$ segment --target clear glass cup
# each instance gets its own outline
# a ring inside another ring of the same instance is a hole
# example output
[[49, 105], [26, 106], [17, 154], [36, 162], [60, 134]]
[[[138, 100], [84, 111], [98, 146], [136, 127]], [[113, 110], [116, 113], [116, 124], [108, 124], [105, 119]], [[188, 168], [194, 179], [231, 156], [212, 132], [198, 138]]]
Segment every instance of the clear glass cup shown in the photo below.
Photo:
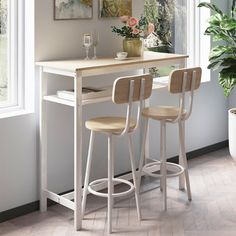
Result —
[[97, 59], [97, 46], [99, 42], [99, 33], [96, 31], [94, 31], [92, 35], [92, 43], [93, 47], [94, 55], [92, 59]]
[[89, 60], [90, 59], [89, 56], [89, 50], [92, 45], [92, 38], [91, 34], [84, 34], [83, 39], [83, 46], [84, 46], [86, 51], [86, 55], [85, 60]]

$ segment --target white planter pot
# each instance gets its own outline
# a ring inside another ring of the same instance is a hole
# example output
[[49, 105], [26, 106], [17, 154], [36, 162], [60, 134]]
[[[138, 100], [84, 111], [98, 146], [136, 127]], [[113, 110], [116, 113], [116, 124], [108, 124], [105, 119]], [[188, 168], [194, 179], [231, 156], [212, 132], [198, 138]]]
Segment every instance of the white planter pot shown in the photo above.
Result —
[[228, 110], [228, 116], [229, 120], [228, 125], [229, 141], [229, 150], [232, 157], [233, 158], [236, 160], [236, 108], [235, 108]]

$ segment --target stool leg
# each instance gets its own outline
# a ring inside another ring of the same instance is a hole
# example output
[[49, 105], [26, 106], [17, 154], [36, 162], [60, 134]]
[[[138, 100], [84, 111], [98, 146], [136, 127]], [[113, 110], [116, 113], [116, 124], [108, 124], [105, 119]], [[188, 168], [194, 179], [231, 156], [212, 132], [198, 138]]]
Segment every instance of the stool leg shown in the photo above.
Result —
[[94, 137], [94, 133], [95, 132], [91, 131], [90, 138], [89, 148], [88, 152], [87, 163], [85, 175], [84, 186], [83, 192], [82, 205], [82, 217], [84, 217], [86, 204], [87, 199], [88, 189], [90, 174], [91, 169], [92, 155], [93, 151]]
[[188, 196], [188, 200], [190, 201], [192, 200], [190, 184], [188, 169], [186, 153], [185, 148], [185, 128], [184, 121], [180, 121], [179, 124], [179, 132], [180, 148], [181, 146], [180, 150], [182, 158], [183, 165], [184, 167], [184, 171], [186, 183], [187, 192]]
[[163, 158], [164, 154], [163, 153], [164, 142], [163, 135], [163, 121], [160, 121], [160, 175], [161, 173], [162, 177], [160, 177], [160, 191], [163, 192], [164, 179], [162, 171], [163, 169], [163, 162], [164, 164]]
[[108, 220], [108, 233], [111, 233], [112, 231], [112, 215], [113, 197], [113, 173], [114, 163], [114, 159], [113, 150], [114, 152], [113, 145], [113, 138], [112, 134], [109, 134], [108, 139], [108, 205], [108, 212], [107, 216]]
[[[185, 136], [184, 138], [184, 133], [182, 136], [183, 131], [182, 133], [182, 126], [181, 121], [182, 123], [181, 119], [178, 123], [179, 127], [179, 164], [182, 166], [184, 166], [183, 159], [183, 153], [182, 144], [182, 140], [184, 140]], [[185, 188], [185, 182], [184, 173], [180, 175], [179, 178], [179, 188], [180, 190], [184, 190]]]
[[129, 150], [131, 165], [133, 179], [135, 190], [135, 195], [136, 205], [137, 209], [138, 219], [141, 220], [140, 203], [140, 200], [139, 189], [137, 184], [136, 171], [135, 159], [134, 154], [134, 148], [132, 139], [131, 134], [128, 134], [129, 146]]
[[166, 212], [167, 208], [167, 183], [166, 177], [167, 173], [166, 164], [166, 122], [163, 120], [161, 120], [161, 130], [160, 134], [161, 144], [160, 150], [161, 154], [161, 164], [160, 168], [161, 176], [161, 188], [163, 192], [164, 198], [164, 209]]
[[141, 180], [142, 174], [142, 169], [144, 164], [145, 154], [145, 148], [147, 132], [148, 124], [148, 119], [146, 118], [144, 118], [143, 123], [144, 121], [143, 126], [143, 130], [142, 143], [140, 157], [138, 173], [137, 180], [138, 191], [140, 191]]

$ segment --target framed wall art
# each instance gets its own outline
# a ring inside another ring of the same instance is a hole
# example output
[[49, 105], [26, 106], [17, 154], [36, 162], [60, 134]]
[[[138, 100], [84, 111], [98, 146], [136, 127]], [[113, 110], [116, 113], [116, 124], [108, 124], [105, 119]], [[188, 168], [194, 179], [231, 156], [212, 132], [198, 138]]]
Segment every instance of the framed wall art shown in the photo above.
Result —
[[131, 16], [132, 14], [132, 0], [99, 0], [99, 17], [103, 18], [110, 17], [116, 17], [125, 16], [123, 15]]
[[57, 20], [64, 20], [83, 19], [92, 19], [93, 13], [93, 0], [54, 0], [54, 19]]

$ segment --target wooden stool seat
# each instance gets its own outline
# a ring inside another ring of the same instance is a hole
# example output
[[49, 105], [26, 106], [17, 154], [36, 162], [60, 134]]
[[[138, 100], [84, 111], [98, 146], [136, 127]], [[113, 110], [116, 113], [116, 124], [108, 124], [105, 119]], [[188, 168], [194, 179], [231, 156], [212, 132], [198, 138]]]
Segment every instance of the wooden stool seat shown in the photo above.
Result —
[[[115, 134], [120, 133], [122, 133], [126, 126], [126, 117], [97, 117], [99, 118], [95, 118], [88, 121], [86, 121], [85, 126], [90, 130], [98, 132], [107, 132]], [[133, 118], [132, 120], [131, 118], [130, 123], [129, 131], [131, 131], [135, 128], [136, 124], [136, 122]]]
[[[158, 107], [148, 107], [144, 109], [143, 108], [142, 114], [144, 117], [151, 118], [157, 120], [165, 120], [169, 119], [172, 120], [177, 118], [179, 114], [179, 107], [167, 106], [160, 106]], [[183, 116], [186, 115], [186, 111], [184, 110]]]

